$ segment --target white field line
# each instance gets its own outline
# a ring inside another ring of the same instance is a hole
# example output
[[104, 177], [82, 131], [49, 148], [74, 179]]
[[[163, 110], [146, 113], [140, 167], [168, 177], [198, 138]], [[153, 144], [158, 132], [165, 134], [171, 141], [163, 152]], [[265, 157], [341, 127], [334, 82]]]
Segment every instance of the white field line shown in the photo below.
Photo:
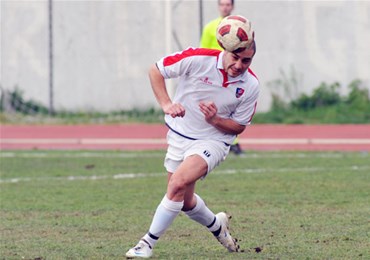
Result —
[[0, 140], [0, 144], [75, 144], [73, 145], [80, 144], [84, 145], [96, 144], [101, 145], [116, 144], [120, 145], [125, 144], [167, 144], [166, 139], [144, 138], [4, 138]]
[[126, 152], [119, 153], [103, 152], [105, 153], [95, 152], [67, 152], [63, 153], [59, 152], [36, 152], [32, 151], [28, 152], [20, 152], [0, 151], [0, 158], [58, 158], [152, 158], [150, 157], [156, 158], [165, 156], [165, 152], [152, 152], [150, 153], [141, 152], [124, 153]]
[[[113, 175], [107, 175], [79, 176], [53, 177], [24, 177], [10, 178], [0, 179], [0, 184], [36, 181], [91, 181], [111, 179], [117, 179], [115, 180], [124, 179], [144, 178], [155, 177], [166, 177], [166, 175], [163, 171], [163, 173], [121, 173]], [[328, 169], [333, 170], [333, 167], [305, 167], [303, 168], [280, 168], [276, 169], [272, 168], [241, 169], [234, 169], [216, 170], [210, 174], [215, 175], [227, 175], [238, 174], [257, 173], [274, 172], [278, 173], [283, 172], [310, 172], [314, 173], [327, 171]], [[346, 169], [354, 172], [363, 171], [370, 171], [370, 166], [358, 166], [354, 165]], [[339, 168], [342, 170], [344, 168]]]
[[[0, 138], [0, 144], [35, 144], [33, 145], [42, 144], [59, 144], [82, 145], [129, 145], [147, 144], [151, 145], [166, 144], [166, 139], [156, 138], [44, 138]], [[366, 145], [370, 144], [370, 138], [254, 138], [252, 139], [242, 138], [238, 140], [240, 144], [250, 144], [261, 145], [278, 144], [282, 145], [287, 144], [287, 145], [302, 144], [306, 145], [313, 144], [336, 145], [340, 144], [353, 145]]]
[[[51, 151], [46, 152], [38, 151], [39, 152], [31, 151], [22, 152], [20, 151], [16, 152], [8, 151], [0, 151], [0, 158], [139, 158], [151, 158], [165, 157], [165, 151], [159, 152], [88, 152], [67, 152]], [[349, 156], [347, 152], [309, 152], [305, 153], [297, 152], [267, 152], [255, 153], [247, 151], [243, 154], [238, 156], [238, 158], [269, 158], [273, 159], [274, 158], [341, 158]], [[356, 157], [363, 157], [370, 156], [368, 152], [364, 151], [365, 152], [359, 152], [351, 153], [351, 156]], [[234, 156], [231, 153], [230, 157]]]
[[347, 144], [345, 145], [352, 144], [356, 145], [360, 144], [361, 145], [370, 144], [370, 139], [362, 138], [356, 139], [358, 138], [280, 138], [264, 138], [262, 139], [240, 139], [239, 143], [244, 144], [298, 144], [323, 144], [328, 145]]

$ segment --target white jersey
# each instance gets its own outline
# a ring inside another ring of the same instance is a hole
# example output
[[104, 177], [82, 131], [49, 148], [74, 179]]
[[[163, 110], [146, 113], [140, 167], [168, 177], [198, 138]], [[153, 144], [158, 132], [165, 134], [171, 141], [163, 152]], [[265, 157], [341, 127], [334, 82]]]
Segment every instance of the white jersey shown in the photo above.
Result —
[[204, 101], [213, 101], [218, 109], [217, 115], [223, 118], [229, 118], [242, 125], [249, 125], [255, 112], [259, 92], [258, 81], [253, 72], [249, 69], [243, 74], [235, 78], [229, 77], [223, 68], [222, 62], [224, 53], [218, 50], [205, 49], [201, 48], [190, 48], [185, 50], [163, 58], [157, 62], [157, 67], [165, 79], [180, 77], [176, 92], [172, 102], [181, 104], [185, 109], [185, 116], [172, 118], [170, 115], [165, 115], [165, 121], [169, 128], [175, 132], [187, 138], [207, 140], [208, 139], [221, 141], [228, 144], [232, 143], [236, 136], [222, 132], [210, 124], [206, 122], [204, 115], [199, 108], [199, 102]]

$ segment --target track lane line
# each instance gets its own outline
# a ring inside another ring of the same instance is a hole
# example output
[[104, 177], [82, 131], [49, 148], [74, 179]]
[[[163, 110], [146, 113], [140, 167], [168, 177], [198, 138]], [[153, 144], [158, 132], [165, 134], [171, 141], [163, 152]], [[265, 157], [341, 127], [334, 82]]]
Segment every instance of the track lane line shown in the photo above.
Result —
[[[167, 144], [166, 139], [160, 138], [2, 138], [0, 141], [0, 145], [5, 144], [71, 144], [88, 145], [92, 144], [97, 145], [113, 145], [136, 144]], [[239, 144], [326, 144], [324, 145], [336, 144], [365, 145], [370, 144], [370, 138], [256, 138], [250, 139], [243, 138], [239, 139]]]

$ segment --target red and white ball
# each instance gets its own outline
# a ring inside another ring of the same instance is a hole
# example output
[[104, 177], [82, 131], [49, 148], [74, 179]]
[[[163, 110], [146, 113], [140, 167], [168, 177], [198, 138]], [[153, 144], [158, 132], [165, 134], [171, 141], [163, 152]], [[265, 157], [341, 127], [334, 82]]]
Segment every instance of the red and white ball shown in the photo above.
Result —
[[252, 30], [250, 21], [244, 17], [239, 15], [232, 15], [226, 17], [222, 20], [218, 26], [216, 35], [219, 45], [224, 49], [231, 52], [240, 52], [249, 47], [254, 40], [254, 31]]

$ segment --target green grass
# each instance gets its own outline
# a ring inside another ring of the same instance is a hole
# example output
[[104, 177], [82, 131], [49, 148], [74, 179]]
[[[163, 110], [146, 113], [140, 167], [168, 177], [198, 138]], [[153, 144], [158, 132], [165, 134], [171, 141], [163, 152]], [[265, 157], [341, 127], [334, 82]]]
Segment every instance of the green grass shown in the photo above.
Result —
[[[370, 155], [366, 153], [302, 152], [249, 152], [243, 157], [230, 156], [224, 163], [197, 185], [197, 191], [214, 212], [226, 211], [233, 216], [231, 223], [232, 234], [239, 239], [244, 252], [231, 254], [221, 247], [207, 230], [181, 214], [157, 244], [154, 253], [154, 259], [370, 259]], [[0, 211], [0, 259], [123, 259], [123, 255], [147, 231], [154, 211], [165, 192], [166, 182], [163, 166], [164, 151], [146, 152], [118, 152], [113, 151], [79, 152], [47, 151], [7, 152], [3, 150], [1, 154]], [[255, 248], [261, 248], [261, 252], [257, 253]]]
[[12, 113], [0, 111], [0, 124], [19, 124], [38, 125], [42, 124], [46, 125], [61, 124], [73, 125], [80, 124], [111, 124], [134, 123], [164, 123], [164, 115], [162, 111], [158, 109], [151, 108], [146, 110], [142, 110], [134, 109], [125, 111], [103, 112], [58, 112], [54, 115], [51, 115], [43, 113], [29, 113], [29, 114], [18, 112], [12, 112]]

